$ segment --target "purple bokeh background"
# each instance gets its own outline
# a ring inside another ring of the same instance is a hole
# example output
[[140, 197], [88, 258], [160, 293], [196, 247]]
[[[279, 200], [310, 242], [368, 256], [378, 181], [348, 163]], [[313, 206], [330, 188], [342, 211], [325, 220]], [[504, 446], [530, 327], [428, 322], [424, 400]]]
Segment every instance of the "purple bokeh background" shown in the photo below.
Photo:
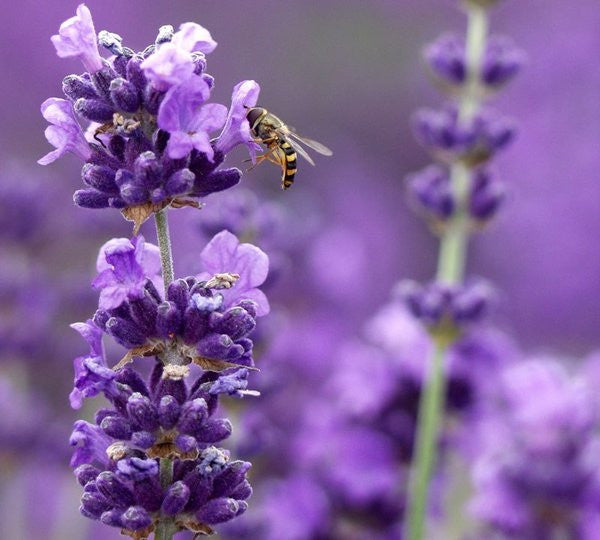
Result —
[[[200, 1], [88, 0], [98, 30], [107, 29], [122, 35], [127, 45], [140, 50], [153, 40], [159, 25], [194, 20], [209, 28], [219, 45], [209, 60], [209, 72], [217, 78], [214, 101], [228, 104], [232, 85], [248, 77], [261, 82], [261, 102], [305, 135], [323, 141], [335, 151], [332, 159], [317, 158], [317, 167], [302, 166], [292, 191], [280, 193], [278, 171], [267, 164], [245, 175], [242, 185], [289, 208], [295, 218], [285, 231], [297, 243], [304, 269], [282, 295], [293, 309], [304, 305], [307, 294], [320, 298], [324, 313], [314, 312], [312, 322], [297, 321], [301, 341], [334, 339], [350, 340], [386, 300], [398, 278], [429, 279], [434, 269], [437, 244], [404, 199], [404, 175], [428, 164], [428, 157], [411, 135], [409, 123], [414, 108], [443, 102], [426, 76], [420, 54], [424, 45], [444, 30], [464, 31], [464, 18], [451, 0], [305, 0], [242, 0]], [[493, 13], [492, 32], [509, 34], [528, 54], [528, 63], [517, 81], [502, 94], [496, 106], [520, 122], [518, 140], [495, 163], [509, 187], [509, 198], [496, 223], [473, 241], [469, 270], [496, 283], [501, 299], [493, 319], [528, 352], [547, 351], [566, 357], [582, 356], [600, 345], [600, 251], [596, 232], [600, 230], [600, 99], [600, 69], [593, 63], [593, 54], [600, 49], [600, 12], [596, 0], [578, 0], [576, 9], [564, 0], [507, 1]], [[73, 320], [84, 320], [93, 308], [93, 293], [85, 293], [99, 246], [110, 236], [128, 236], [131, 228], [114, 213], [92, 213], [73, 206], [70, 194], [79, 185], [80, 165], [72, 155], [43, 170], [34, 162], [48, 150], [39, 104], [49, 96], [59, 95], [63, 75], [81, 70], [76, 60], [58, 60], [49, 39], [63, 20], [73, 15], [77, 1], [24, 1], [4, 6], [0, 51], [2, 78], [0, 183], [26, 179], [37, 183], [52, 229], [60, 238], [42, 236], [43, 243], [23, 245], [22, 256], [30, 268], [59, 278], [77, 275], [82, 296], [72, 291], [67, 319], [59, 315], [46, 322], [61, 347], [47, 352], [53, 359], [41, 381], [30, 375], [29, 386], [43, 389], [43, 398], [68, 417], [67, 397], [72, 378], [72, 358], [78, 351], [78, 338], [67, 326]], [[196, 271], [203, 240], [199, 236], [176, 239], [176, 262], [180, 275]], [[184, 231], [195, 218], [192, 210], [181, 210], [174, 218], [173, 231]], [[15, 368], [2, 360], [0, 373], [14, 381]], [[242, 151], [229, 157], [228, 165], [244, 167]], [[67, 477], [65, 499], [78, 497]], [[71, 515], [82, 526], [73, 508], [61, 510], [63, 521]], [[331, 332], [316, 336], [313, 330], [329, 323]], [[150, 240], [155, 236], [149, 223], [141, 231]], [[2, 479], [3, 499], [13, 484]], [[27, 490], [27, 479], [18, 477], [19, 489]], [[333, 321], [326, 311], [344, 314]], [[96, 538], [113, 538], [103, 529]], [[39, 466], [50, 476], [61, 473]], [[3, 259], [13, 252], [2, 248]], [[329, 341], [322, 348], [335, 349]]]

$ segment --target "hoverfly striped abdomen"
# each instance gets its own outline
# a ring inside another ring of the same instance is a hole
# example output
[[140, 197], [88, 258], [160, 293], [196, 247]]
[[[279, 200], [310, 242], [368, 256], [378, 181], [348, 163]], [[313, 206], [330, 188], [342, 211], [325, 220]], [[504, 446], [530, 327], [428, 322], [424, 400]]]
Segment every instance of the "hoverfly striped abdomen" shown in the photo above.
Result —
[[283, 189], [288, 189], [293, 183], [297, 168], [297, 154], [291, 145], [287, 140], [283, 139], [279, 141], [279, 146], [285, 157], [285, 167], [283, 167], [282, 186]]

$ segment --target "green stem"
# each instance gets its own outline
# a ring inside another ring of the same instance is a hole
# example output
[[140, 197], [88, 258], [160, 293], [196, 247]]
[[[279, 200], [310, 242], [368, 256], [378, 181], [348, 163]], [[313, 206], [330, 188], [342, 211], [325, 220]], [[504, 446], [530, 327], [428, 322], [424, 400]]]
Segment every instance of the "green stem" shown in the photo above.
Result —
[[441, 342], [435, 341], [430, 372], [424, 390], [421, 395], [419, 406], [417, 437], [414, 452], [414, 467], [411, 504], [407, 523], [409, 540], [415, 540], [424, 538], [425, 521], [428, 487], [436, 460], [437, 440], [444, 406], [445, 384], [445, 379], [443, 371], [443, 361], [446, 348]]
[[[430, 367], [420, 399], [416, 433], [416, 439], [408, 500], [406, 524], [407, 530], [407, 540], [422, 540], [425, 536], [425, 531], [429, 486], [437, 459], [438, 439], [443, 419], [446, 384], [444, 370], [444, 359], [453, 339], [435, 338]], [[470, 167], [462, 161], [456, 161], [450, 168], [450, 182], [456, 205], [455, 212], [441, 238], [436, 279], [450, 285], [459, 284], [464, 280], [469, 234], [469, 216], [468, 207], [471, 177]], [[466, 124], [475, 115], [481, 104], [480, 74], [488, 27], [488, 12], [478, 4], [466, 2], [468, 19], [466, 42], [466, 61], [468, 77], [462, 92], [459, 105], [459, 123]]]
[[463, 162], [457, 162], [452, 165], [450, 172], [450, 181], [456, 206], [456, 213], [449, 222], [441, 237], [437, 272], [436, 277], [437, 281], [452, 285], [462, 282], [465, 271], [469, 233], [468, 199], [470, 184], [470, 172]]
[[167, 208], [155, 213], [155, 221], [158, 241], [160, 252], [163, 277], [165, 288], [165, 293], [168, 286], [174, 279], [173, 259], [172, 254], [167, 212]]
[[[167, 209], [165, 208], [155, 214], [155, 221], [160, 254], [164, 285], [166, 291], [169, 285], [174, 279], [174, 274], [172, 253], [168, 222]], [[168, 519], [162, 519], [157, 523], [154, 536], [155, 540], [172, 540], [176, 530], [175, 526], [172, 520]], [[171, 459], [165, 458], [160, 458], [160, 480], [162, 488], [166, 489], [172, 484], [173, 476], [173, 463]]]

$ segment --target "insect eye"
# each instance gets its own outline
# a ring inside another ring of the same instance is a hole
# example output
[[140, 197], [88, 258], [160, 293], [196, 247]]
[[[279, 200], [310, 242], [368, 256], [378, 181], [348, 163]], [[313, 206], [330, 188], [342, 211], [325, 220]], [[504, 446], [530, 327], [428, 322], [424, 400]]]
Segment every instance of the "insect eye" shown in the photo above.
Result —
[[253, 126], [256, 121], [263, 113], [264, 109], [257, 107], [250, 109], [247, 114], [247, 118], [251, 126]]

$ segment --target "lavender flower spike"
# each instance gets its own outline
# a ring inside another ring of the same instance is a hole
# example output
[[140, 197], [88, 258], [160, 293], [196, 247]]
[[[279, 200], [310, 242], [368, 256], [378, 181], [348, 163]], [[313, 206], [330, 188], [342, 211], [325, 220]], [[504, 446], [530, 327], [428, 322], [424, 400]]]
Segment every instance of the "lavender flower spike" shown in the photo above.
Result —
[[94, 73], [102, 69], [103, 65], [103, 61], [98, 50], [96, 33], [93, 23], [90, 11], [85, 4], [80, 4], [77, 9], [76, 15], [62, 23], [59, 29], [59, 34], [51, 36], [51, 40], [55, 47], [58, 56], [62, 58], [69, 57], [78, 57], [84, 65], [87, 72]]
[[239, 144], [244, 144], [247, 146], [253, 162], [256, 160], [256, 153], [260, 150], [260, 146], [255, 143], [250, 130], [250, 126], [246, 117], [247, 109], [256, 106], [260, 90], [259, 84], [252, 80], [246, 80], [237, 84], [234, 88], [232, 95], [232, 102], [226, 122], [223, 130], [216, 142], [216, 148], [221, 152], [226, 153]]
[[157, 288], [161, 288], [160, 271], [161, 273], [160, 254], [157, 246], [145, 242], [143, 237], [139, 236], [130, 241], [125, 238], [113, 239], [108, 241], [101, 247], [97, 261], [97, 269], [99, 273], [93, 283], [93, 287], [101, 290], [99, 305], [100, 309], [111, 309], [116, 308], [126, 300], [144, 297], [144, 287], [148, 277]]
[[170, 133], [167, 149], [170, 159], [180, 159], [188, 155], [194, 148], [205, 154], [209, 160], [213, 161], [214, 152], [210, 142], [210, 133], [222, 127], [226, 120], [227, 110], [225, 106], [211, 103], [203, 105], [204, 101], [210, 96], [210, 88], [208, 84], [201, 76], [194, 75], [186, 81], [169, 89], [160, 107], [158, 115], [158, 124], [160, 128]]
[[71, 152], [84, 160], [90, 159], [91, 154], [91, 150], [80, 126], [75, 118], [72, 104], [66, 100], [58, 98], [49, 98], [42, 103], [41, 110], [43, 117], [52, 124], [46, 128], [45, 133], [47, 141], [57, 149], [50, 152], [38, 160], [39, 164], [46, 165], [61, 157], [67, 152]]
[[266, 280], [269, 264], [268, 256], [257, 247], [246, 243], [240, 243], [236, 236], [225, 230], [215, 235], [200, 255], [203, 270], [198, 279], [208, 279], [214, 275], [227, 272], [238, 274], [239, 278], [231, 288], [218, 291], [223, 295], [225, 307], [232, 306], [242, 300], [252, 300], [257, 303], [257, 316], [266, 315], [270, 309], [269, 303], [264, 293], [257, 288]]

